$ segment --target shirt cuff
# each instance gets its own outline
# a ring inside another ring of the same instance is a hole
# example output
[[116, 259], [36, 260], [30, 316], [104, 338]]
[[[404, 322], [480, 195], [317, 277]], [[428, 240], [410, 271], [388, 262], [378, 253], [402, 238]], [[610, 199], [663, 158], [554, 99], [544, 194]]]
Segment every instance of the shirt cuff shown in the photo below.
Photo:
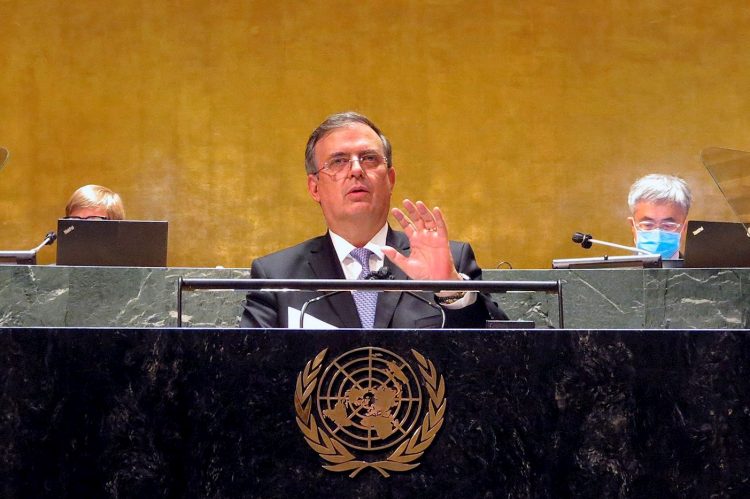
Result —
[[[477, 299], [477, 291], [468, 291], [459, 299], [450, 303], [440, 304], [440, 306], [446, 309], [453, 310], [462, 309], [475, 303]], [[456, 293], [456, 291], [447, 291], [443, 292], [439, 292], [434, 295], [441, 296], [445, 297]], [[469, 276], [460, 272], [459, 274], [463, 280], [470, 280]]]

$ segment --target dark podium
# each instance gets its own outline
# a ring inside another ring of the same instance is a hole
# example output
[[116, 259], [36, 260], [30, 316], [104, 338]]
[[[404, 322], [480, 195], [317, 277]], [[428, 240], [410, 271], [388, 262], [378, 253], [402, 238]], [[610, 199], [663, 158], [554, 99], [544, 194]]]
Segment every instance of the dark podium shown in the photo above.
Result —
[[[0, 332], [0, 387], [0, 494], [4, 497], [587, 497], [740, 497], [750, 492], [750, 330], [626, 330], [300, 331], [295, 330], [2, 328]], [[377, 417], [391, 415], [394, 446], [384, 450], [350, 450], [354, 458], [332, 456], [348, 470], [330, 471], [322, 455], [339, 445], [324, 442], [354, 431], [347, 421], [372, 422], [365, 435], [378, 434]], [[317, 422], [321, 445], [310, 446], [297, 419]], [[409, 416], [391, 403], [375, 404], [394, 388], [411, 406]], [[382, 392], [355, 383], [355, 378], [375, 372]], [[351, 478], [357, 460], [386, 463], [387, 478], [374, 466], [364, 466]], [[371, 369], [349, 360], [363, 355], [379, 367]], [[316, 390], [327, 378], [348, 387]], [[387, 463], [419, 464], [404, 472]], [[406, 378], [416, 379], [421, 388], [407, 388]], [[396, 455], [393, 450], [406, 443], [409, 450]]]

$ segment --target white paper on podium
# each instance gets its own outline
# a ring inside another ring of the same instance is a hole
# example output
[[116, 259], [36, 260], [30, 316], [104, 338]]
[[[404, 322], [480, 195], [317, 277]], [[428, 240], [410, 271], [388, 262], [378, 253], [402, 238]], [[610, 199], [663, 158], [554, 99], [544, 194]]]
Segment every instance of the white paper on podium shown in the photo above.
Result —
[[[308, 313], [306, 313], [304, 319], [304, 325], [303, 329], [337, 329], [337, 327], [319, 319]], [[292, 307], [288, 307], [288, 328], [297, 329], [299, 326], [301, 311]]]

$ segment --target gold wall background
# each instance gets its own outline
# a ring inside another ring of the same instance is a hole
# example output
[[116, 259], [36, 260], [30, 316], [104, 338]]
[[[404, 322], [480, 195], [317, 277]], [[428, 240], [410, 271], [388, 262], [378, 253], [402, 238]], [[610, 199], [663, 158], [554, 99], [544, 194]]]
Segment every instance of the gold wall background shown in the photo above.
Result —
[[[481, 265], [489, 269], [505, 259], [518, 268], [549, 268], [553, 258], [592, 256], [605, 252], [577, 248], [569, 238], [578, 229], [602, 239], [629, 244], [626, 197], [629, 186], [640, 175], [656, 171], [679, 174], [692, 185], [695, 197], [691, 218], [733, 220], [733, 216], [700, 162], [699, 152], [709, 145], [749, 150], [750, 90], [750, 7], [745, 0], [710, 1], [540, 0], [506, 1], [222, 1], [0, 0], [0, 144], [10, 149], [13, 158], [0, 173], [0, 249], [29, 249], [54, 227], [71, 193], [82, 184], [100, 183], [122, 193], [129, 218], [170, 220], [169, 265], [247, 267], [253, 258], [323, 232], [321, 212], [306, 193], [302, 151], [310, 131], [329, 114], [353, 108], [373, 118], [393, 140], [398, 178], [394, 199], [422, 199], [445, 210], [453, 238], [473, 241]], [[40, 263], [54, 262], [55, 247], [40, 252]]]

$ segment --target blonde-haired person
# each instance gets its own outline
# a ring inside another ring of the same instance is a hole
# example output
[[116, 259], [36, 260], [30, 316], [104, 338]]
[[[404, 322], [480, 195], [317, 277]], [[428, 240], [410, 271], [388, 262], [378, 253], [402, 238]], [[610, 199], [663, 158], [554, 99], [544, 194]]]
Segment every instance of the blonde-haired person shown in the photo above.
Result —
[[112, 220], [123, 220], [125, 216], [124, 206], [121, 198], [118, 194], [103, 186], [91, 184], [81, 187], [75, 191], [69, 200], [65, 210], [65, 218]]

